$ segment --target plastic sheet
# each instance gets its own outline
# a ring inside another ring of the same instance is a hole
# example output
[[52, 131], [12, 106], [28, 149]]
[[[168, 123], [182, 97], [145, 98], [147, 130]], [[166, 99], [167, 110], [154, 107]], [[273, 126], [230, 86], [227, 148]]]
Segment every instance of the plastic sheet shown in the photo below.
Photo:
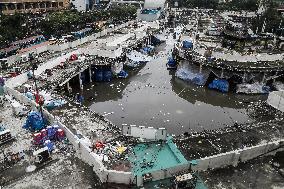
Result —
[[50, 140], [46, 140], [44, 143], [44, 146], [47, 147], [49, 152], [52, 152], [50, 151], [54, 150], [54, 145]]
[[151, 61], [152, 58], [149, 56], [143, 54], [137, 51], [131, 51], [130, 53], [126, 55], [129, 60], [136, 62], [147, 62]]
[[125, 71], [123, 70], [122, 69], [118, 75], [119, 78], [127, 78], [128, 77], [128, 73]]
[[57, 99], [53, 99], [49, 101], [45, 101], [44, 106], [46, 108], [49, 110], [51, 110], [57, 107], [59, 107], [67, 103], [66, 102], [65, 100]]
[[112, 80], [112, 74], [111, 70], [106, 70], [100, 69], [102, 70], [96, 70], [95, 75], [95, 81], [100, 82], [104, 81], [108, 82]]
[[154, 36], [151, 36], [151, 44], [154, 46], [159, 45], [161, 42], [161, 40]]
[[188, 41], [186, 40], [184, 41], [183, 42], [183, 48], [190, 49], [194, 48], [193, 47], [193, 45], [192, 41]]
[[47, 133], [48, 139], [53, 140], [55, 139], [57, 130], [55, 130], [57, 129], [52, 126], [49, 126], [45, 129], [47, 129]]
[[167, 65], [171, 67], [176, 67], [176, 61], [172, 58], [174, 57], [169, 57]]
[[109, 70], [105, 70], [103, 73], [103, 81], [110, 82], [112, 79], [112, 72]]
[[238, 93], [251, 94], [265, 94], [269, 93], [270, 89], [270, 87], [259, 83], [255, 83], [251, 84], [239, 84], [238, 83], [237, 88], [236, 92]]
[[45, 122], [42, 118], [42, 117], [41, 113], [37, 112], [30, 112], [27, 117], [26, 123], [23, 126], [23, 128], [28, 129], [33, 131], [37, 131], [43, 129], [45, 124], [44, 122]]
[[98, 83], [99, 82], [103, 81], [103, 71], [101, 70], [97, 70], [95, 74], [95, 79]]
[[215, 79], [211, 82], [213, 83], [210, 83], [208, 87], [211, 89], [216, 89], [222, 92], [228, 92], [229, 90], [229, 82], [227, 80], [223, 79]]
[[142, 47], [141, 52], [143, 54], [148, 54], [152, 52], [154, 48], [150, 46], [147, 46], [143, 48]]
[[204, 86], [207, 80], [207, 78], [202, 74], [198, 73], [194, 73], [189, 69], [183, 68], [179, 68], [176, 73], [176, 77], [180, 78], [181, 79], [186, 81], [190, 81], [194, 83], [195, 84], [202, 86]]

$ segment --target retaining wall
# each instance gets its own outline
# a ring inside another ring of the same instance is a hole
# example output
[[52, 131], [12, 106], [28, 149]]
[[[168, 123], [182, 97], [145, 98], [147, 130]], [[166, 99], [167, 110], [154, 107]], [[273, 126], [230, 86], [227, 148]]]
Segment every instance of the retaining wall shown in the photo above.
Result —
[[219, 154], [213, 156], [202, 158], [197, 160], [198, 164], [192, 167], [194, 171], [205, 171], [209, 169], [224, 168], [222, 167], [231, 166], [236, 166], [241, 162], [245, 162], [252, 159], [256, 158], [262, 155], [265, 156], [270, 155], [274, 155], [278, 151], [283, 151], [284, 147], [284, 139], [280, 140], [257, 145], [252, 147], [247, 147], [243, 149], [238, 150], [225, 153]]
[[132, 184], [136, 184], [136, 179], [131, 172], [127, 172], [112, 170], [105, 170], [106, 178], [107, 179], [106, 182], [122, 184], [126, 184], [130, 185]]

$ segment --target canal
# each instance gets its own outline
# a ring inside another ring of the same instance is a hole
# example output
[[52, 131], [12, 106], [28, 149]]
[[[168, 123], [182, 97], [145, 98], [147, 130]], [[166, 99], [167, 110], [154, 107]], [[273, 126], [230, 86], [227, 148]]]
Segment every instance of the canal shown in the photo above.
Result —
[[181, 80], [175, 77], [173, 72], [166, 69], [167, 54], [171, 48], [172, 44], [160, 46], [162, 50], [156, 55], [152, 61], [140, 68], [128, 70], [129, 76], [127, 79], [115, 79], [110, 82], [104, 83], [94, 83], [84, 86], [85, 105], [89, 106], [90, 109], [104, 116], [115, 124], [119, 126], [123, 124], [132, 124], [158, 128], [163, 127], [167, 129], [169, 133], [177, 135], [187, 132], [217, 129], [233, 125], [235, 122], [240, 123], [248, 123], [255, 120], [249, 116], [247, 109], [250, 104], [268, 98], [265, 96], [253, 96], [239, 95], [231, 93], [225, 94], [204, 87], [200, 87]]

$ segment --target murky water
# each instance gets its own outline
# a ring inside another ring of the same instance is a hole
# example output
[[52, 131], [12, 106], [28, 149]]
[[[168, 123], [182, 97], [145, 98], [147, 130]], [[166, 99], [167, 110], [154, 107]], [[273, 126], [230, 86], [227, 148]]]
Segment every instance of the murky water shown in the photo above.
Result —
[[173, 73], [165, 68], [167, 59], [165, 55], [148, 63], [143, 67], [139, 69], [129, 71], [130, 76], [126, 79], [115, 79], [111, 82], [107, 83], [97, 83], [85, 86], [84, 91], [85, 99], [87, 99], [86, 105], [90, 106], [91, 109], [103, 115], [117, 125], [126, 124], [130, 124], [157, 127], [165, 127], [169, 133], [178, 135], [185, 132], [196, 131], [200, 131], [206, 129], [215, 129], [228, 125], [232, 125], [236, 122], [241, 123], [253, 122], [247, 114], [246, 108], [249, 102], [267, 98], [264, 96], [248, 96], [232, 94], [225, 94], [203, 87], [199, 87], [174, 77]]

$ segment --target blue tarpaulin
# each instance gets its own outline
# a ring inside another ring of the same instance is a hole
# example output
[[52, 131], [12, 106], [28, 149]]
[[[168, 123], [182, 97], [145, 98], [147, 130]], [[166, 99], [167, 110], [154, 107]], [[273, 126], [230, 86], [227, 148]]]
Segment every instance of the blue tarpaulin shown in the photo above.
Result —
[[37, 112], [30, 112], [27, 117], [26, 123], [23, 126], [23, 128], [28, 129], [32, 131], [37, 131], [43, 129], [45, 124], [44, 123], [44, 119], [43, 121], [41, 113]]
[[190, 81], [194, 83], [195, 84], [202, 86], [205, 85], [205, 84], [207, 80], [207, 76], [206, 78], [203, 74], [199, 73], [194, 73], [189, 69], [183, 68], [181, 68], [177, 70], [176, 75], [179, 78], [186, 81]]
[[118, 75], [119, 78], [127, 78], [128, 77], [128, 73], [126, 71], [122, 70], [121, 70]]
[[44, 107], [48, 109], [49, 110], [51, 110], [57, 107], [59, 107], [67, 103], [65, 102], [67, 101], [65, 101], [61, 99], [53, 99], [53, 100], [45, 102]]
[[112, 72], [109, 70], [97, 70], [95, 74], [95, 79], [97, 82], [106, 81], [108, 82], [112, 80]]
[[176, 61], [172, 58], [174, 57], [169, 57], [167, 65], [170, 67], [176, 67]]
[[153, 48], [148, 46], [145, 47], [141, 49], [141, 53], [146, 54], [148, 54], [153, 51]]
[[53, 142], [49, 141], [51, 140], [47, 140], [43, 143], [45, 144], [43, 145], [47, 147], [49, 152], [50, 152], [54, 150], [54, 146]]
[[30, 100], [34, 100], [35, 98], [35, 97], [32, 92], [26, 92], [24, 95]]
[[107, 82], [110, 82], [112, 79], [112, 72], [109, 70], [105, 70], [103, 73], [103, 80]]
[[97, 70], [95, 73], [95, 80], [99, 82], [102, 81], [103, 81], [103, 71], [101, 70]]
[[223, 79], [215, 79], [211, 82], [213, 83], [210, 83], [208, 87], [211, 89], [216, 89], [222, 92], [228, 92], [229, 90], [229, 82], [227, 80]]
[[185, 41], [187, 40], [183, 41], [183, 48], [190, 49], [194, 48], [193, 47], [193, 45], [192, 41]]
[[141, 9], [141, 14], [156, 14], [160, 11], [159, 10], [155, 9], [143, 9], [142, 11]]

